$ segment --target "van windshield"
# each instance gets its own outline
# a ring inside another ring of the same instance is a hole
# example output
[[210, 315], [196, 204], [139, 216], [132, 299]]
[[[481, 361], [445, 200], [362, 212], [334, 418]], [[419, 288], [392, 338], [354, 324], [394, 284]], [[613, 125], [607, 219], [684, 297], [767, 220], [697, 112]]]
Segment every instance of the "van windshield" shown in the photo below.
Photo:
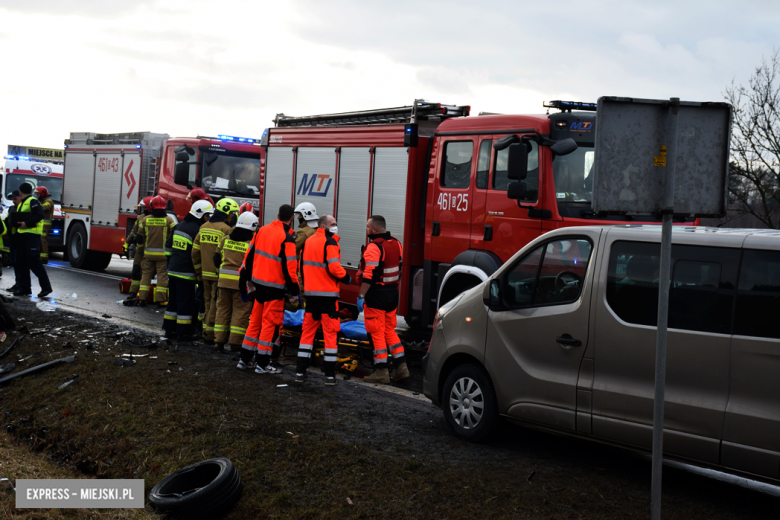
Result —
[[553, 162], [553, 170], [556, 198], [559, 204], [565, 202], [585, 203], [590, 204], [592, 200], [594, 151], [592, 147], [580, 144], [576, 151], [568, 155], [562, 156], [555, 156]]
[[39, 186], [46, 187], [53, 201], [58, 204], [61, 203], [63, 180], [62, 178], [20, 174], [8, 174], [7, 177], [5, 195], [9, 200], [11, 192], [18, 189], [20, 185], [26, 182], [32, 185], [33, 190]]
[[231, 194], [249, 196], [259, 196], [260, 170], [260, 160], [258, 154], [238, 153], [221, 153], [208, 151], [204, 154], [202, 183], [203, 187], [207, 192], [222, 195]]

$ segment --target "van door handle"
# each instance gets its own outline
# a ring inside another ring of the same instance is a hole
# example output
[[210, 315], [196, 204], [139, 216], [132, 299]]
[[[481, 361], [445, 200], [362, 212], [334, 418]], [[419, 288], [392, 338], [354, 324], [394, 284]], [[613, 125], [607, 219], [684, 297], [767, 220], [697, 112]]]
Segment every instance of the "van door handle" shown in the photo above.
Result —
[[440, 223], [437, 221], [433, 221], [432, 230], [432, 236], [439, 236], [440, 234]]
[[578, 347], [582, 345], [581, 341], [577, 339], [573, 339], [570, 335], [566, 334], [562, 336], [555, 339], [559, 344], [570, 347]]
[[492, 241], [493, 235], [493, 230], [492, 225], [484, 225], [484, 236], [483, 240], [486, 241]]

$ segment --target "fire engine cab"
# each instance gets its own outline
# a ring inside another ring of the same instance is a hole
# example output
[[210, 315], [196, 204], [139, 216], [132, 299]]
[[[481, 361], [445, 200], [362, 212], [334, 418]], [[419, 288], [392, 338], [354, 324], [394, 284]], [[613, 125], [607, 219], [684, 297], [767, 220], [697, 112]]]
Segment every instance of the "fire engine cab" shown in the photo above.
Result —
[[138, 205], [144, 196], [159, 194], [168, 200], [168, 213], [177, 220], [183, 219], [192, 205], [186, 198], [193, 187], [201, 187], [215, 200], [228, 196], [240, 203], [249, 202], [258, 207], [260, 191], [260, 167], [265, 154], [259, 139], [221, 135], [217, 137], [170, 138], [168, 134], [145, 132], [107, 134], [81, 132], [72, 134], [65, 142], [65, 163], [66, 181], [63, 187], [62, 207], [65, 214], [66, 253], [73, 267], [101, 270], [108, 266], [113, 254], [122, 254], [123, 244], [136, 222]]
[[[412, 326], [428, 327], [439, 306], [489, 277], [519, 249], [542, 233], [561, 227], [641, 220], [623, 215], [594, 215], [591, 208], [595, 104], [559, 101], [545, 103], [548, 115], [489, 115], [469, 117], [470, 107], [417, 101], [411, 106], [360, 112], [294, 117], [279, 114], [263, 139], [268, 154], [263, 169], [262, 220], [265, 225], [274, 219], [280, 203], [313, 202], [320, 215], [332, 213], [338, 221], [343, 266], [354, 273], [360, 261], [361, 247], [366, 244], [365, 223], [370, 214], [381, 214], [387, 219], [389, 232], [403, 242], [404, 253], [398, 313]], [[358, 286], [342, 288], [341, 298], [354, 303]]]

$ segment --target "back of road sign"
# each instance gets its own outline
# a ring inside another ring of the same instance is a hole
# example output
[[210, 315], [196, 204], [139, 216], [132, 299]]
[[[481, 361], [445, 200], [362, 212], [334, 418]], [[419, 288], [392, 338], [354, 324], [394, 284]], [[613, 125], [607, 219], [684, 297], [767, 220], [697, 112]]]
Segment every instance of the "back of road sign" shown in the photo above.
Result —
[[[664, 208], [664, 183], [669, 143], [665, 142], [670, 111], [668, 101], [613, 97], [602, 97], [598, 99], [592, 208], [594, 212], [624, 213], [631, 215], [658, 215]], [[700, 217], [720, 217], [726, 213], [730, 131], [733, 107], [726, 103], [707, 103], [681, 102], [679, 110], [679, 134], [677, 142], [673, 214], [677, 216]]]

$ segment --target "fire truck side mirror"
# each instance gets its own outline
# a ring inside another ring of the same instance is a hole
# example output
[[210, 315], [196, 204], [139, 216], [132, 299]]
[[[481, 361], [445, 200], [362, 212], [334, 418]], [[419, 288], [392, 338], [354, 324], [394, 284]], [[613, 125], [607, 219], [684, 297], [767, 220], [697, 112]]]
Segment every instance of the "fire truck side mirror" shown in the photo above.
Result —
[[525, 179], [527, 175], [528, 155], [528, 145], [524, 142], [513, 144], [508, 147], [507, 166], [507, 178], [510, 180], [521, 180]]
[[515, 200], [524, 200], [526, 197], [526, 183], [518, 181], [510, 183], [507, 188], [507, 198]]
[[190, 155], [185, 151], [181, 151], [176, 153], [176, 162], [189, 162], [190, 158]]
[[517, 135], [508, 135], [496, 140], [493, 144], [493, 148], [497, 151], [502, 150], [513, 144], [518, 143], [520, 139]]
[[190, 165], [186, 162], [181, 162], [176, 164], [174, 174], [174, 183], [183, 186], [187, 186], [189, 181], [189, 167]]
[[567, 138], [557, 142], [551, 146], [551, 151], [557, 156], [564, 156], [569, 154], [575, 151], [578, 147], [575, 141], [571, 138]]

